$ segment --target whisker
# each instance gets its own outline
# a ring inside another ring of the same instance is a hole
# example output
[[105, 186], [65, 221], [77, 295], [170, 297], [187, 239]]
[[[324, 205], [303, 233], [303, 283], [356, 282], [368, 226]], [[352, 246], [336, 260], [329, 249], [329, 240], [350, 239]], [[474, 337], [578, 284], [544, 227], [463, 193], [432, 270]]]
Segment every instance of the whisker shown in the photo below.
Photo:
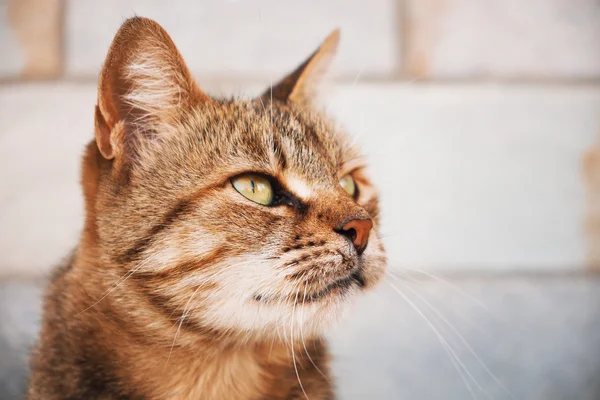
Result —
[[[273, 334], [268, 357], [267, 362], [270, 362], [271, 357], [276, 335]], [[280, 315], [278, 312], [277, 317], [277, 319], [275, 323], [276, 328], [279, 335], [279, 331], [278, 327], [280, 318], [279, 315]]]
[[[320, 369], [315, 363], [311, 357], [307, 348], [305, 342], [303, 334], [303, 324], [300, 324], [300, 333], [301, 339], [305, 352], [308, 357], [309, 360], [314, 367], [320, 374], [322, 376], [323, 376], [329, 385], [332, 386], [331, 383], [328, 378]], [[301, 309], [302, 314], [301, 315], [301, 321], [304, 321], [304, 311], [306, 306], [305, 304], [307, 291], [306, 290], [306, 286], [307, 282], [305, 280], [304, 284], [303, 305]]]
[[[415, 290], [410, 287], [405, 281], [405, 287], [412, 293], [421, 301], [439, 318], [444, 322], [459, 339], [484, 370], [512, 399], [515, 399], [513, 395], [499, 380], [489, 369], [485, 363], [481, 359], [475, 351], [469, 344], [462, 334], [457, 330], [455, 326], [448, 321], [441, 313], [422, 296]], [[394, 278], [400, 281], [398, 278]]]
[[[213, 272], [207, 276], [202, 277], [203, 279], [195, 283], [196, 287], [195, 292], [205, 284], [215, 277], [216, 277], [230, 269], [237, 267], [243, 266], [254, 265], [254, 261], [244, 261], [238, 263], [232, 264]], [[185, 313], [185, 309], [189, 303], [189, 300], [185, 307], [182, 314]], [[178, 307], [169, 315], [171, 315], [179, 309]], [[178, 323], [175, 323], [169, 330], [173, 328]]]
[[[425, 281], [416, 277], [412, 273], [402, 274], [398, 271], [389, 271], [392, 278], [400, 280], [406, 284], [414, 288]], [[480, 324], [476, 322], [469, 316], [460, 310], [452, 309], [453, 312], [463, 321], [471, 327], [482, 333], [487, 334], [487, 330], [483, 328]]]
[[306, 110], [311, 108], [310, 104], [300, 108], [296, 114], [294, 116], [294, 120], [297, 120], [300, 114], [304, 112]]
[[262, 96], [257, 99], [260, 101], [260, 102], [263, 109], [263, 112], [267, 113], [266, 112], [266, 108], [263, 101]]
[[[360, 121], [358, 129], [355, 130], [353, 135], [351, 136], [352, 146], [356, 146], [360, 145], [362, 135], [364, 135], [362, 127], [363, 126], [362, 115]], [[340, 118], [336, 118], [334, 124], [335, 130], [343, 130], [342, 121], [343, 117], [346, 113], [348, 105], [347, 103], [337, 114]], [[355, 87], [359, 81], [366, 67], [366, 62], [364, 62], [350, 85], [350, 89]]]
[[[287, 340], [288, 336], [286, 328], [286, 322], [283, 318], [281, 327], [283, 331], [283, 338], [280, 338], [284, 344], [285, 343], [289, 350], [293, 352], [293, 346], [290, 346], [290, 344]], [[284, 301], [282, 302], [280, 307], [282, 308], [285, 313], [286, 308], [293, 307], [293, 301], [291, 296], [286, 296]], [[294, 317], [292, 313], [291, 323], [290, 324], [290, 329], [293, 325], [293, 319]], [[294, 289], [297, 287], [295, 286], [292, 288]], [[293, 333], [293, 330], [291, 330], [291, 333]]]
[[182, 325], [187, 314], [186, 312], [187, 308], [194, 297], [198, 291], [198, 290], [203, 286], [199, 285], [198, 286], [194, 292], [193, 292], [185, 306], [181, 317], [180, 316], [180, 321], [173, 340], [169, 353], [165, 366], [165, 367], [168, 365], [171, 355], [173, 351], [176, 340], [179, 335]]
[[464, 374], [465, 373], [475, 382], [476, 382], [445, 338], [443, 337], [439, 331], [414, 302], [407, 297], [403, 292], [390, 282], [384, 281], [389, 285], [404, 299], [432, 330], [445, 351], [448, 355], [453, 365], [465, 384], [473, 399], [476, 400], [476, 396], [471, 386], [468, 382]]
[[[420, 274], [435, 280], [448, 286], [460, 294], [467, 298], [480, 307], [486, 311], [490, 311], [487, 305], [455, 284], [439, 276], [427, 271], [413, 267], [402, 267], [403, 269]], [[388, 269], [388, 272], [398, 273], [399, 272]]]
[[183, 323], [188, 314], [192, 311], [192, 306], [188, 309], [193, 299], [197, 293], [203, 286], [203, 284], [209, 281], [216, 276], [223, 273], [228, 270], [232, 268], [250, 264], [250, 265], [254, 265], [254, 262], [243, 261], [245, 262], [242, 262], [230, 265], [222, 269], [219, 269], [203, 279], [197, 286], [185, 305], [181, 316], [179, 319], [179, 323], [173, 339], [167, 360], [166, 365], [168, 365], [171, 356], [177, 339], [179, 336], [181, 329]]
[[125, 274], [114, 283], [111, 288], [107, 289], [99, 299], [91, 305], [74, 316], [77, 317], [90, 309], [94, 307], [102, 301], [118, 288], [122, 284], [130, 277], [141, 268], [157, 256], [156, 254], [149, 257], [143, 261], [137, 266], [133, 268]]
[[297, 303], [299, 293], [300, 292], [296, 291], [296, 295], [293, 306], [292, 317], [290, 327], [291, 332], [290, 337], [290, 341], [292, 353], [293, 362], [296, 375], [301, 389], [306, 399], [309, 400], [309, 398], [307, 394], [301, 381], [297, 365], [294, 348], [294, 334], [295, 314]]
[[271, 122], [270, 126], [271, 130], [271, 136], [273, 136], [273, 83], [271, 79], [269, 88], [270, 90], [270, 114]]

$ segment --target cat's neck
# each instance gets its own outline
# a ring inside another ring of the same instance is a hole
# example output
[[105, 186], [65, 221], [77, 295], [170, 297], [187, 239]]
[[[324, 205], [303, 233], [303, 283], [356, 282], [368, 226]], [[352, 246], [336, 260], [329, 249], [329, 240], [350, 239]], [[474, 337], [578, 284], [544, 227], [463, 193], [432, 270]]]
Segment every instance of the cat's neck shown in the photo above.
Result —
[[[262, 340], [246, 340], [242, 337], [222, 336], [201, 330], [194, 331], [194, 327], [182, 327], [144, 304], [144, 299], [132, 297], [131, 282], [127, 279], [114, 286], [114, 279], [96, 271], [103, 271], [103, 266], [95, 265], [90, 269], [90, 262], [97, 263], [98, 257], [92, 246], [75, 254], [71, 281], [76, 289], [87, 298], [85, 311], [76, 313], [77, 322], [82, 329], [91, 333], [94, 349], [100, 351], [91, 358], [100, 363], [100, 370], [108, 369], [114, 371], [117, 376], [111, 378], [122, 382], [148, 398], [186, 399], [191, 398], [237, 399], [286, 398], [292, 389], [298, 385], [297, 369], [307, 387], [318, 380], [322, 387], [323, 373], [327, 371], [327, 354], [323, 341], [315, 340], [296, 346], [293, 356], [289, 344], [276, 338]], [[310, 352], [312, 359], [308, 359], [305, 352]]]
[[[150, 346], [129, 343], [127, 352], [121, 347], [119, 352], [123, 361], [130, 365], [128, 378], [133, 387], [140, 388], [146, 398], [190, 399], [198, 398], [221, 399], [255, 399], [270, 398], [277, 385], [276, 377], [286, 375], [285, 371], [289, 369], [289, 358], [286, 349], [278, 344], [274, 345], [270, 358], [264, 348], [248, 345], [223, 348], [218, 342], [212, 349], [209, 343], [205, 343], [200, 347], [194, 349], [184, 348], [174, 348]], [[284, 391], [288, 388], [282, 387], [277, 391]]]

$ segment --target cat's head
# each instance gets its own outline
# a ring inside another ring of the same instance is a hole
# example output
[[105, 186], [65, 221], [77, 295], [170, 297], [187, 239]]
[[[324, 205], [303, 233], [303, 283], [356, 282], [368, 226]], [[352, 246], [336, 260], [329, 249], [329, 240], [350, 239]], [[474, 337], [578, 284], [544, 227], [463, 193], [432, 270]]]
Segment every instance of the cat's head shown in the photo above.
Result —
[[157, 23], [140, 17], [127, 20], [114, 38], [100, 77], [95, 139], [84, 165], [84, 189], [86, 196], [88, 239], [94, 241], [104, 265], [116, 269], [127, 279], [130, 290], [169, 319], [184, 321], [187, 328], [263, 335], [298, 325], [306, 337], [318, 334], [347, 307], [350, 299], [379, 281], [385, 268], [385, 254], [378, 235], [378, 195], [364, 172], [364, 159], [346, 136], [310, 106], [314, 91], [337, 46], [338, 35], [335, 31], [305, 63], [260, 98], [246, 101], [214, 99], [200, 91], [167, 33]]

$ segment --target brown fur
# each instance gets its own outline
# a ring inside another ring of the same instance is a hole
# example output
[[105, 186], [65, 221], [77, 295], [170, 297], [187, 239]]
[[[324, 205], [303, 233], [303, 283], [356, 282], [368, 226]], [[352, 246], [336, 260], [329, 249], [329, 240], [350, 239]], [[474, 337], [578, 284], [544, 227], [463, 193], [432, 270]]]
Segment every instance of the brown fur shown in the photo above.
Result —
[[[359, 292], [374, 285], [382, 276], [386, 257], [377, 235], [378, 209], [376, 193], [365, 174], [362, 157], [345, 136], [311, 107], [312, 92], [336, 47], [338, 33], [334, 33], [308, 61], [261, 98], [249, 101], [212, 99], [198, 89], [178, 52], [165, 31], [153, 21], [136, 17], [125, 22], [116, 36], [100, 76], [95, 138], [87, 147], [81, 170], [86, 209], [85, 227], [78, 246], [67, 263], [54, 272], [45, 298], [43, 323], [39, 346], [33, 355], [29, 399], [304, 399], [330, 399], [334, 397], [323, 333], [339, 317]], [[273, 207], [258, 205], [238, 194], [229, 181], [232, 177], [248, 171], [270, 175], [291, 197], [288, 203]], [[366, 249], [360, 255], [340, 229], [354, 219], [372, 219], [374, 224]], [[337, 182], [350, 172], [358, 185], [359, 195], [353, 200]]]

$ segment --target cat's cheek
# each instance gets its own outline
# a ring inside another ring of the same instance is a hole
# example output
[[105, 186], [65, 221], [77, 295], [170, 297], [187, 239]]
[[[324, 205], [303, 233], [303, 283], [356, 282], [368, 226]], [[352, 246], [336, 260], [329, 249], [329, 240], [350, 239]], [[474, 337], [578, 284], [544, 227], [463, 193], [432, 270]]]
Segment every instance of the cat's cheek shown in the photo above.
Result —
[[271, 269], [269, 261], [261, 260], [257, 254], [248, 254], [245, 256], [230, 260], [215, 272], [210, 274], [211, 278], [217, 285], [217, 289], [211, 293], [208, 309], [203, 316], [210, 324], [226, 329], [248, 331], [257, 331], [268, 325], [272, 327], [274, 321], [281, 320], [280, 310], [260, 303], [254, 298], [259, 294], [275, 294], [284, 277], [284, 272]]

